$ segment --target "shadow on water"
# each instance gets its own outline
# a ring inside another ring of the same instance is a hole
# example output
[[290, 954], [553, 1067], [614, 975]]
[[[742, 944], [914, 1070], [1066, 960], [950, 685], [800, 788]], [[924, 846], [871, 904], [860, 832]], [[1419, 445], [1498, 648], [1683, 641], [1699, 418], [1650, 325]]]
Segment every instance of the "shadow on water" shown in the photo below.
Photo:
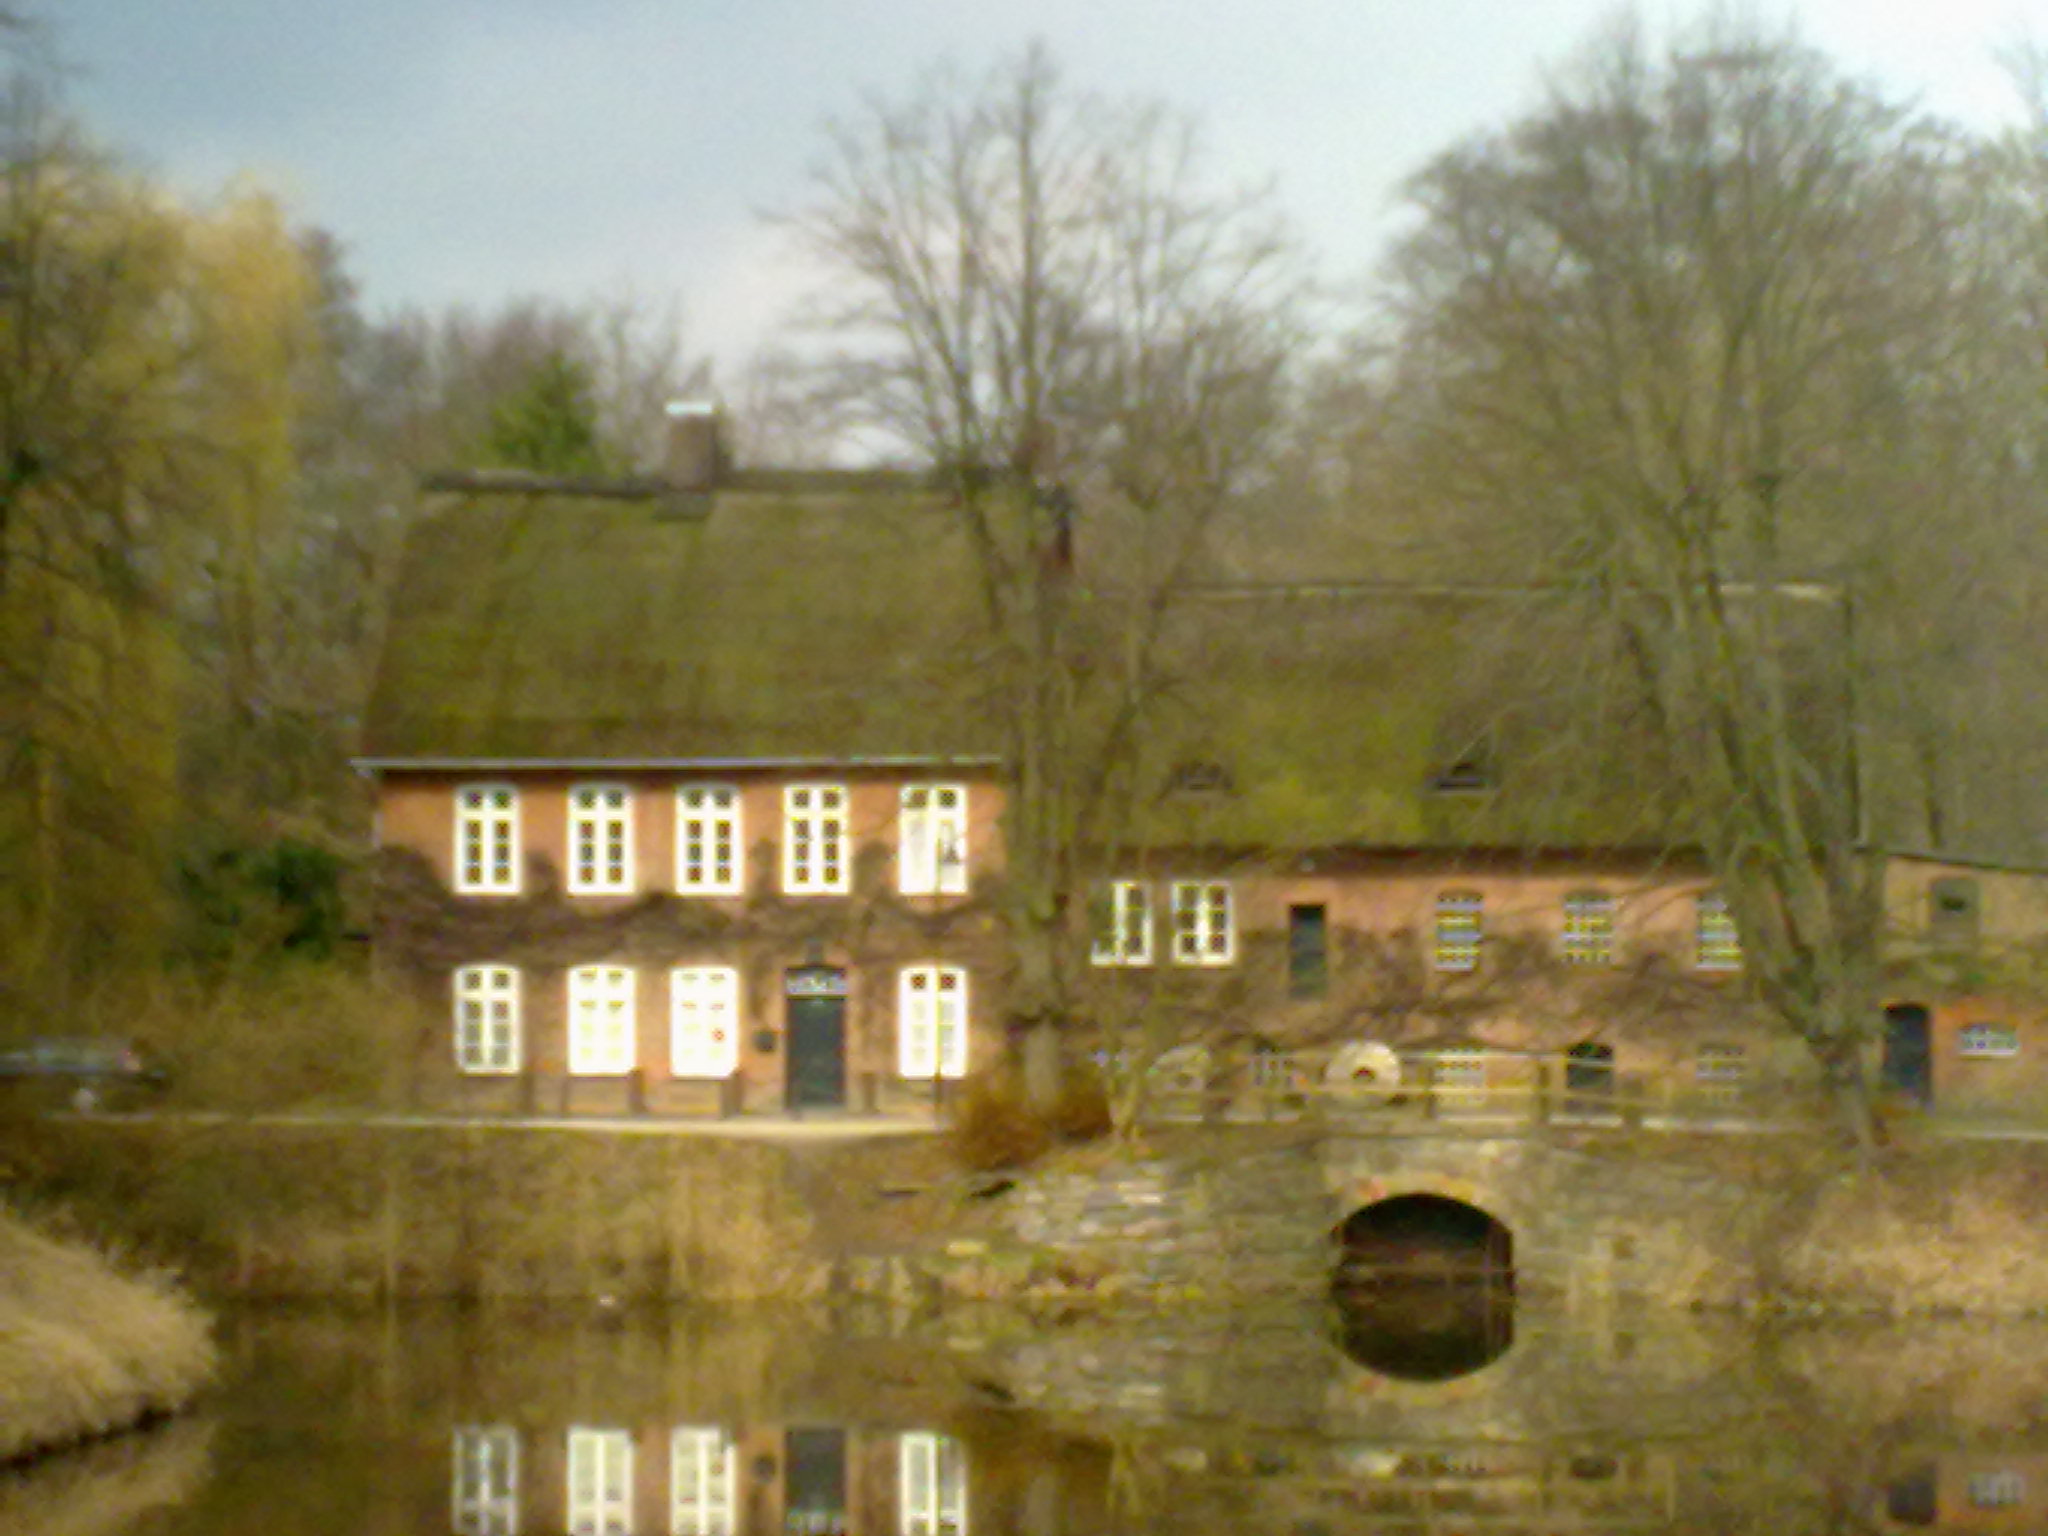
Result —
[[1339, 1254], [1331, 1291], [1337, 1308], [1339, 1342], [1348, 1357], [1366, 1369], [1397, 1380], [1435, 1383], [1469, 1375], [1499, 1360], [1513, 1343], [1515, 1305], [1512, 1236], [1504, 1225], [1478, 1208], [1435, 1195], [1412, 1195], [1381, 1201], [1354, 1212], [1338, 1229]]

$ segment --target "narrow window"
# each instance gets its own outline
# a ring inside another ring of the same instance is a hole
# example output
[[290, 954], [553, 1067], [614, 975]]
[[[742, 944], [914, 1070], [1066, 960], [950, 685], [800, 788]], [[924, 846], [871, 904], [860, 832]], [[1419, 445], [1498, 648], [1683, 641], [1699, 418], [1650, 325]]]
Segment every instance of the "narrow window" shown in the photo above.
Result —
[[627, 1430], [574, 1427], [567, 1432], [567, 1536], [632, 1536], [632, 1437]]
[[1696, 961], [1698, 969], [1714, 971], [1734, 971], [1741, 969], [1743, 958], [1739, 935], [1726, 899], [1717, 893], [1705, 893], [1698, 897], [1696, 905]]
[[1928, 887], [1928, 935], [1931, 940], [1946, 947], [1966, 947], [1976, 942], [1980, 907], [1978, 881], [1967, 877], [1945, 877], [1931, 881]]
[[571, 969], [568, 979], [569, 1023], [569, 1072], [576, 1075], [622, 1075], [632, 1070], [635, 1063], [634, 971], [622, 966], [596, 965]]
[[508, 1074], [520, 1071], [520, 976], [514, 967], [479, 963], [457, 969], [454, 979], [454, 1021], [456, 1062], [461, 1072], [477, 1074]]
[[743, 889], [741, 856], [742, 834], [739, 790], [729, 785], [685, 785], [677, 791], [677, 891], [684, 894], [741, 894]]
[[927, 1432], [904, 1433], [899, 1441], [901, 1536], [964, 1536], [967, 1530], [966, 1463], [962, 1445], [950, 1436]]
[[453, 1450], [451, 1526], [455, 1536], [515, 1536], [519, 1526], [518, 1493], [518, 1435], [512, 1426], [456, 1426], [452, 1443]]
[[964, 1077], [967, 1063], [967, 979], [965, 971], [955, 967], [919, 966], [900, 972], [898, 1026], [899, 1070], [905, 1078]]
[[731, 967], [686, 967], [671, 971], [671, 1072], [678, 1077], [723, 1078], [738, 1070], [738, 1031], [739, 973]]
[[1433, 959], [1436, 970], [1447, 972], [1471, 972], [1478, 966], [1483, 933], [1483, 897], [1480, 893], [1465, 891], [1441, 892], [1436, 901]]
[[1612, 896], [1600, 891], [1578, 891], [1565, 896], [1562, 957], [1567, 964], [1604, 967], [1614, 960], [1614, 926], [1615, 904]]
[[1289, 994], [1295, 998], [1321, 997], [1327, 986], [1327, 918], [1325, 905], [1290, 905], [1288, 934]]
[[674, 1430], [671, 1443], [671, 1536], [733, 1536], [738, 1531], [735, 1468], [735, 1446], [731, 1436], [718, 1427], [679, 1426]]
[[1230, 964], [1234, 958], [1234, 930], [1232, 888], [1228, 881], [1174, 881], [1171, 890], [1174, 959], [1179, 964], [1217, 966]]
[[465, 894], [510, 894], [518, 891], [518, 795], [513, 786], [502, 784], [462, 786], [457, 792], [455, 889]]
[[572, 894], [626, 894], [633, 889], [631, 849], [631, 798], [625, 785], [575, 785], [570, 794], [570, 867], [568, 887]]
[[849, 891], [846, 815], [847, 790], [841, 785], [793, 785], [785, 788], [784, 865], [784, 887], [789, 893], [837, 894]]
[[1143, 966], [1151, 964], [1153, 925], [1148, 884], [1133, 879], [1110, 882], [1102, 891], [1095, 910], [1096, 922], [1091, 958], [1097, 966]]
[[963, 785], [909, 785], [902, 788], [899, 828], [899, 889], [906, 894], [964, 894], [968, 888], [966, 856], [967, 822], [967, 791]]

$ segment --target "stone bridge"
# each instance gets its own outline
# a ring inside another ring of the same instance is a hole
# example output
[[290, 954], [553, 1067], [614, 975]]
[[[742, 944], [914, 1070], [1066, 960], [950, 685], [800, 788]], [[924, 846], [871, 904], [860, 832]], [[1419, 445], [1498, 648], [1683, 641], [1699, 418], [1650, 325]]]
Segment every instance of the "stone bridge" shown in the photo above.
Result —
[[1457, 1133], [1280, 1135], [1228, 1126], [1189, 1135], [1173, 1151], [1091, 1172], [1043, 1175], [1026, 1183], [1015, 1198], [1013, 1233], [1027, 1245], [1051, 1251], [1085, 1274], [1114, 1275], [1125, 1292], [1189, 1298], [1324, 1294], [1338, 1266], [1346, 1223], [1393, 1202], [1420, 1195], [1483, 1214], [1504, 1229], [1516, 1289], [1589, 1300], [1647, 1294], [1675, 1301], [1736, 1296], [1749, 1289], [1757, 1226], [1770, 1203], [1742, 1173], [1733, 1137]]

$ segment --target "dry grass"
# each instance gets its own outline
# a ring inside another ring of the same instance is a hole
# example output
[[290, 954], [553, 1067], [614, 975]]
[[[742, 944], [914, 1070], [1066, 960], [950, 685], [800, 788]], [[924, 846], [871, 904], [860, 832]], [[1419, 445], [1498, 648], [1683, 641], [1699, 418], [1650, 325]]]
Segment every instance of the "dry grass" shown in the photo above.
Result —
[[183, 1405], [211, 1379], [215, 1358], [206, 1320], [191, 1304], [155, 1277], [122, 1275], [97, 1254], [75, 1244], [52, 1240], [7, 1217], [0, 1217], [0, 1460], [11, 1460], [42, 1449], [112, 1432]]

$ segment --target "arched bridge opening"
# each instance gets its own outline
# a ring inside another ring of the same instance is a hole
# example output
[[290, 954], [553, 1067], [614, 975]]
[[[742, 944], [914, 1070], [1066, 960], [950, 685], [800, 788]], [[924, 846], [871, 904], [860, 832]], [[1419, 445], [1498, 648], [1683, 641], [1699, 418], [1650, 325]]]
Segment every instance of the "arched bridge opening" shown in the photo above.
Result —
[[1412, 1194], [1383, 1199], [1354, 1211], [1336, 1230], [1338, 1251], [1333, 1283], [1343, 1349], [1358, 1363], [1382, 1375], [1417, 1381], [1445, 1380], [1474, 1372], [1502, 1356], [1513, 1340], [1513, 1235], [1506, 1225], [1479, 1207], [1434, 1194]]

